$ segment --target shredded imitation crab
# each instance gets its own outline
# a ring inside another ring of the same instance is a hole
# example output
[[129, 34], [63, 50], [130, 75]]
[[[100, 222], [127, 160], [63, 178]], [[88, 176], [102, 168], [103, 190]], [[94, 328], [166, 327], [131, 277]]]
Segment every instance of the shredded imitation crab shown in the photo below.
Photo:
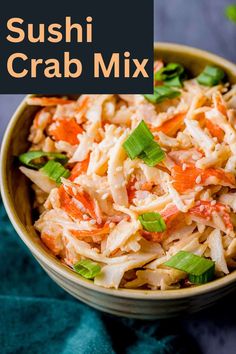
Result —
[[[215, 261], [216, 276], [223, 276], [236, 266], [236, 239], [235, 235], [236, 189], [235, 181], [236, 167], [236, 87], [221, 83], [210, 87], [199, 84], [196, 79], [183, 81], [183, 86], [178, 89], [180, 95], [154, 103], [141, 95], [82, 95], [76, 101], [66, 98], [44, 97], [28, 97], [28, 105], [40, 106], [35, 116], [30, 132], [31, 151], [55, 152], [65, 154], [69, 160], [63, 167], [70, 172], [68, 177], [61, 178], [61, 183], [57, 183], [41, 169], [32, 169], [26, 166], [20, 167], [21, 171], [32, 181], [35, 194], [35, 203], [40, 215], [34, 226], [40, 235], [42, 241], [55, 256], [59, 257], [61, 261], [71, 267], [81, 260], [89, 260], [99, 264], [101, 270], [94, 278], [94, 283], [106, 287], [145, 288], [162, 290], [181, 287], [185, 284], [186, 273], [168, 267], [163, 264], [179, 251], [184, 250]], [[164, 153], [164, 158], [154, 166], [149, 165], [139, 156], [131, 160], [124, 148], [124, 143], [142, 120], [143, 120]], [[144, 228], [139, 217], [146, 213], [158, 213], [165, 224], [165, 229], [155, 233]], [[163, 67], [163, 62], [155, 62], [155, 72]]]

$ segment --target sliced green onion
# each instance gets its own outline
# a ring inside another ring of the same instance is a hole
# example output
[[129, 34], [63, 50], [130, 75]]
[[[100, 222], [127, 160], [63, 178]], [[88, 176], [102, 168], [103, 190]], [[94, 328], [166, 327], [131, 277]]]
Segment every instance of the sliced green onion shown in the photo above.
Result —
[[83, 260], [82, 260], [76, 263], [73, 267], [75, 271], [85, 278], [89, 279], [93, 279], [96, 275], [100, 273], [101, 269], [100, 265], [87, 259]]
[[211, 87], [217, 85], [219, 83], [218, 79], [215, 78], [215, 77], [208, 75], [204, 73], [202, 73], [198, 76], [197, 81], [198, 83], [205, 86]]
[[168, 261], [164, 263], [164, 265], [183, 271], [189, 274], [189, 280], [193, 283], [202, 284], [210, 281], [214, 278], [215, 264], [214, 262], [210, 260], [193, 254], [185, 251], [181, 251], [176, 254]]
[[166, 99], [170, 99], [178, 97], [181, 94], [180, 91], [174, 90], [168, 87], [164, 86], [154, 87], [154, 92], [156, 93], [157, 97], [157, 103], [161, 102]]
[[223, 79], [225, 75], [224, 71], [220, 68], [213, 66], [206, 66], [202, 73], [197, 77], [197, 82], [202, 85], [207, 86], [214, 86], [220, 83]]
[[162, 232], [166, 230], [166, 225], [164, 220], [160, 214], [159, 213], [151, 212], [149, 213], [145, 213], [139, 216], [139, 218], [138, 218], [144, 229], [150, 232]]
[[152, 141], [154, 138], [152, 134], [144, 121], [141, 121], [140, 123], [132, 133], [123, 144], [123, 146], [127, 153], [130, 158], [133, 159], [137, 157]]
[[155, 104], [157, 103], [157, 94], [156, 96], [155, 92], [152, 94], [145, 94], [144, 96], [146, 99], [147, 100], [152, 103]]
[[155, 80], [164, 82], [165, 86], [174, 87], [182, 87], [182, 81], [184, 77], [184, 67], [181, 65], [177, 63], [169, 63], [164, 67], [159, 70], [155, 75]]
[[29, 151], [25, 153], [24, 153], [19, 156], [19, 161], [25, 165], [29, 167], [35, 168], [38, 169], [42, 167], [45, 163], [43, 163], [39, 162], [39, 163], [33, 161], [43, 157], [54, 158], [52, 159], [57, 160], [64, 164], [68, 161], [68, 158], [63, 154], [50, 152], [36, 151]]
[[155, 80], [159, 81], [163, 81], [179, 76], [184, 73], [184, 67], [181, 65], [177, 63], [168, 63], [168, 64], [155, 73]]
[[155, 87], [154, 88], [154, 94], [150, 95], [151, 94], [144, 95], [145, 98], [152, 103], [160, 103], [167, 99], [171, 99], [180, 96], [180, 91], [175, 90], [167, 86], [157, 86]]
[[189, 274], [188, 278], [191, 283], [196, 284], [204, 284], [214, 279], [215, 269], [214, 267], [213, 267], [208, 270], [209, 271], [202, 273], [204, 274], [198, 275]]
[[143, 120], [127, 139], [123, 144], [123, 146], [127, 153], [130, 158], [133, 159], [137, 157], [141, 158], [147, 165], [151, 166], [155, 166], [159, 162], [163, 160], [165, 156], [164, 152], [158, 143], [154, 141], [154, 137], [144, 121]]
[[165, 82], [165, 86], [174, 87], [182, 87], [182, 82], [179, 76], [176, 76], [176, 77], [163, 81]]
[[236, 4], [230, 4], [232, 5], [228, 5], [225, 9], [225, 14], [228, 19], [232, 22], [236, 23]]
[[216, 77], [220, 79], [222, 79], [224, 76], [225, 75], [223, 70], [221, 68], [213, 66], [206, 66], [203, 72], [208, 75]]
[[144, 149], [140, 155], [138, 157], [142, 159], [148, 166], [152, 167], [156, 165], [156, 164], [160, 162], [164, 159], [165, 155], [164, 151], [163, 151], [158, 143], [154, 141], [152, 141], [148, 146], [148, 147]]
[[67, 178], [70, 176], [70, 172], [67, 168], [66, 170], [63, 165], [58, 162], [51, 160], [50, 160], [39, 170], [46, 174], [49, 178], [55, 181], [56, 181], [57, 185], [61, 183], [61, 177]]

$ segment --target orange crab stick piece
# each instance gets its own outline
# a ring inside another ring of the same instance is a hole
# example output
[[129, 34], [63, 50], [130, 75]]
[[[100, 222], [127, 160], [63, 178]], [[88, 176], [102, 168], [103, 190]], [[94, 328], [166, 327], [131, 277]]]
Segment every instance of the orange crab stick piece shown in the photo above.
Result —
[[80, 202], [85, 210], [84, 212], [89, 214], [91, 218], [96, 219], [97, 217], [96, 213], [95, 212], [95, 206], [93, 201], [89, 195], [89, 194], [84, 191], [74, 193], [73, 188], [69, 187], [66, 187], [66, 191], [69, 195], [69, 196], [73, 198], [73, 197], [79, 202]]
[[172, 205], [168, 207], [163, 211], [162, 210], [161, 215], [165, 222], [168, 227], [168, 225], [169, 223], [175, 219], [175, 217], [179, 215], [180, 213], [180, 212], [176, 206], [174, 205]]
[[215, 177], [218, 181], [218, 182], [215, 183], [224, 186], [232, 187], [231, 188], [235, 187], [235, 177], [232, 173], [223, 171], [224, 170], [211, 168], [211, 169], [204, 170], [203, 175], [202, 173], [203, 178], [203, 182], [207, 184], [216, 184], [214, 183], [211, 183], [211, 177]]
[[80, 162], [77, 162], [71, 171], [71, 176], [70, 174], [69, 180], [74, 181], [75, 179], [75, 178], [84, 173], [86, 173], [86, 172], [88, 168], [90, 157], [88, 157], [88, 158]]
[[179, 193], [183, 193], [186, 191], [194, 188], [196, 184], [196, 180], [199, 175], [199, 171], [197, 168], [193, 167], [186, 167], [184, 171], [182, 167], [182, 166], [175, 165], [172, 170], [171, 174], [173, 178], [173, 186]]
[[77, 136], [77, 135], [82, 133], [83, 131], [79, 124], [78, 125], [75, 119], [68, 118], [70, 119], [62, 119], [58, 120], [50, 126], [49, 130], [49, 134], [55, 139], [53, 140], [59, 141], [61, 140], [67, 142], [72, 145], [74, 145], [78, 144], [79, 140]]
[[227, 107], [225, 101], [223, 99], [222, 94], [221, 96], [220, 92], [216, 92], [213, 96], [213, 102], [214, 108], [218, 110], [220, 113], [226, 117], [227, 117]]
[[28, 105], [45, 106], [53, 106], [67, 104], [75, 102], [74, 100], [64, 99], [65, 98], [51, 97], [30, 97], [27, 99], [27, 103]]
[[108, 224], [105, 224], [103, 227], [94, 229], [92, 230], [71, 230], [70, 232], [75, 236], [79, 238], [81, 238], [93, 236], [102, 236], [106, 235], [110, 232], [110, 228]]
[[207, 119], [204, 112], [203, 112], [196, 115], [195, 118], [199, 123], [202, 126], [206, 127], [212, 136], [217, 138], [220, 142], [222, 142], [224, 137], [224, 132], [219, 126], [214, 123], [209, 119]]
[[94, 220], [95, 218], [96, 220], [97, 216], [95, 212], [95, 208], [94, 204], [89, 195], [85, 192], [81, 193], [77, 193], [75, 197], [78, 201], [82, 203], [89, 214]]
[[[87, 214], [90, 218], [97, 220], [97, 215], [95, 209], [95, 204], [93, 200], [91, 198], [88, 193], [84, 192], [78, 192], [74, 193], [73, 188], [69, 187], [60, 186], [59, 190], [59, 196], [60, 204], [61, 208], [67, 212], [71, 217], [78, 219], [83, 220], [85, 215]], [[79, 206], [78, 204], [79, 201]]]
[[178, 130], [180, 130], [182, 126], [184, 121], [185, 113], [178, 113], [172, 118], [163, 123], [161, 126], [156, 128], [152, 127], [151, 126], [151, 131], [154, 132], [158, 132], [160, 131], [167, 135], [171, 137], [175, 136]]
[[212, 136], [217, 138], [219, 142], [222, 142], [224, 138], [224, 131], [217, 125], [211, 122], [211, 120], [207, 119], [205, 121], [205, 125], [208, 130]]
[[131, 203], [132, 205], [133, 199], [134, 199], [136, 195], [136, 191], [135, 184], [137, 182], [136, 178], [131, 178], [133, 179], [130, 179], [127, 185], [127, 192], [130, 205]]
[[212, 184], [213, 185], [218, 184], [224, 186], [235, 187], [235, 178], [233, 174], [222, 170], [218, 169], [211, 168], [203, 170], [204, 169], [199, 169], [193, 166], [188, 166], [183, 170], [182, 166], [175, 165], [172, 170], [171, 174], [173, 178], [173, 186], [179, 193], [183, 193], [190, 189], [193, 189], [197, 185], [208, 185]]
[[214, 212], [220, 213], [222, 217], [226, 227], [227, 228], [231, 230], [233, 229], [233, 226], [231, 220], [230, 215], [227, 208], [224, 204], [217, 202], [213, 205], [210, 201], [205, 201], [201, 200], [200, 202], [189, 210], [189, 213], [198, 217], [209, 220], [212, 218], [213, 211]]
[[43, 242], [51, 251], [54, 255], [58, 255], [62, 252], [64, 247], [60, 237], [56, 236], [53, 234], [49, 234], [45, 232], [42, 232], [41, 234], [41, 238]]
[[70, 216], [76, 219], [83, 220], [83, 213], [78, 207], [75, 202], [72, 198], [66, 191], [63, 186], [59, 186], [61, 187], [58, 189], [60, 204], [61, 209], [62, 209], [68, 213], [69, 215]]

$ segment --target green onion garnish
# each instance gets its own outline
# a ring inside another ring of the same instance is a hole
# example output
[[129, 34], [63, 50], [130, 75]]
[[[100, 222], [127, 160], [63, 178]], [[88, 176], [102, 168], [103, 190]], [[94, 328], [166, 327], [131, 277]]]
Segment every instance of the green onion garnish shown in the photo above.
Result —
[[144, 149], [148, 147], [148, 145], [152, 142], [154, 138], [152, 134], [147, 126], [144, 121], [141, 121], [141, 122], [123, 144], [123, 146], [127, 153], [130, 158], [133, 159], [137, 157]]
[[123, 144], [123, 146], [128, 155], [132, 159], [138, 157], [142, 159], [149, 166], [155, 166], [159, 162], [163, 160], [165, 156], [164, 152], [158, 143], [154, 141], [154, 137], [144, 121], [141, 122], [137, 127], [131, 134]]
[[169, 79], [165, 81], [165, 86], [174, 87], [182, 87], [182, 82], [179, 76], [176, 76], [176, 77]]
[[57, 185], [61, 183], [61, 177], [67, 178], [70, 176], [70, 172], [69, 170], [64, 168], [64, 167], [61, 163], [51, 160], [50, 160], [39, 170], [46, 174], [49, 178], [55, 181], [56, 181]]
[[144, 149], [140, 155], [139, 156], [148, 166], [152, 167], [164, 159], [165, 155], [164, 151], [163, 151], [158, 143], [154, 141], [152, 141], [148, 147]]
[[230, 4], [232, 5], [228, 5], [225, 9], [225, 14], [228, 19], [232, 22], [236, 23], [236, 4]]
[[155, 90], [153, 94], [145, 94], [144, 96], [146, 99], [147, 100], [152, 103], [155, 104], [157, 103], [157, 95], [155, 94]]
[[157, 103], [161, 102], [166, 99], [168, 98], [170, 99], [178, 97], [181, 94], [180, 91], [174, 90], [168, 87], [164, 86], [154, 87], [154, 92], [156, 93], [157, 97]]
[[44, 157], [52, 158], [59, 161], [63, 164], [65, 164], [68, 160], [68, 158], [63, 154], [50, 152], [36, 151], [29, 151], [25, 153], [24, 153], [19, 156], [19, 161], [25, 165], [29, 167], [31, 167], [37, 169], [41, 168], [45, 163], [37, 162], [39, 163], [33, 161], [41, 158]]
[[148, 94], [144, 95], [145, 98], [152, 103], [157, 104], [155, 103], [160, 103], [167, 99], [171, 99], [180, 96], [180, 91], [175, 90], [167, 86], [157, 86], [155, 87], [154, 88], [154, 93], [152, 94]]
[[207, 86], [214, 86], [220, 83], [223, 79], [225, 75], [224, 71], [220, 68], [213, 66], [206, 66], [202, 73], [197, 77], [197, 82], [202, 85]]
[[182, 87], [182, 80], [184, 76], [184, 67], [181, 65], [177, 63], [169, 63], [164, 67], [159, 70], [155, 75], [155, 80], [164, 82], [165, 85], [168, 86]]
[[183, 271], [189, 274], [189, 279], [192, 283], [201, 284], [206, 283], [210, 281], [214, 278], [215, 264], [214, 262], [210, 260], [193, 254], [185, 251], [181, 251], [176, 254], [168, 261], [164, 263], [164, 265]]
[[85, 278], [89, 279], [93, 279], [96, 275], [100, 273], [101, 269], [100, 265], [87, 259], [86, 260], [82, 260], [76, 263], [73, 267], [75, 271]]
[[166, 230], [166, 226], [165, 222], [162, 217], [159, 213], [151, 212], [149, 213], [145, 213], [139, 216], [139, 218], [138, 218], [144, 229], [150, 232], [162, 232]]
[[155, 80], [163, 82], [165, 84], [162, 86], [158, 86], [154, 87], [154, 93], [145, 95], [144, 96], [147, 100], [154, 104], [156, 104], [168, 99], [176, 98], [177, 97], [181, 94], [180, 91], [174, 90], [170, 88], [173, 87], [182, 87], [182, 79], [183, 81], [185, 75], [183, 66], [177, 63], [170, 63], [165, 66], [166, 67], [161, 68], [158, 72], [155, 73]]

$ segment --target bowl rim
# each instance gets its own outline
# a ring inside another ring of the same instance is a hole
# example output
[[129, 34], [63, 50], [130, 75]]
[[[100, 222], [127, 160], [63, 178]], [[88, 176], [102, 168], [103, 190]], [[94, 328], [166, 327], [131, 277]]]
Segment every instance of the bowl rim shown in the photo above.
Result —
[[[10, 137], [19, 117], [27, 105], [26, 98], [32, 95], [27, 95], [17, 108], [9, 122], [2, 141], [1, 154], [0, 177], [2, 198], [6, 211], [11, 222], [16, 231], [26, 245], [30, 250], [34, 256], [48, 268], [67, 280], [77, 285], [108, 296], [115, 296], [121, 298], [144, 300], [176, 300], [185, 298], [189, 298], [209, 293], [222, 288], [236, 282], [236, 270], [223, 277], [215, 280], [209, 283], [194, 287], [172, 290], [152, 290], [130, 289], [109, 289], [101, 287], [88, 280], [81, 277], [68, 267], [64, 265], [47, 251], [43, 252], [38, 244], [36, 244], [26, 231], [24, 226], [21, 222], [16, 212], [11, 199], [9, 189], [7, 182], [7, 173], [6, 166], [7, 154]], [[229, 61], [219, 56], [203, 50], [184, 45], [164, 42], [155, 42], [154, 45], [155, 50], [167, 51], [187, 54], [191, 51], [192, 56], [199, 56], [223, 66], [227, 67], [236, 76], [236, 65]]]

